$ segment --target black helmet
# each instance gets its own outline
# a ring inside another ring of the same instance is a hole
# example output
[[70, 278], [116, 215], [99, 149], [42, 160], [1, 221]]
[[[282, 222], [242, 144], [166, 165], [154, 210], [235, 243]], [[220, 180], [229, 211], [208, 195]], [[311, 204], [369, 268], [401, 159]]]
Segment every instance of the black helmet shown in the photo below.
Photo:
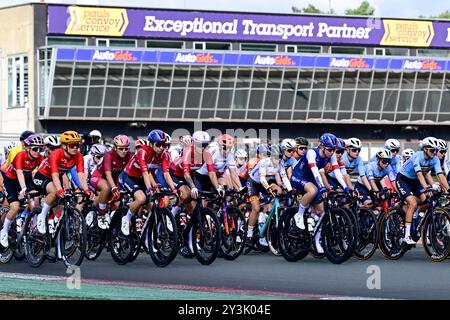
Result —
[[309, 141], [304, 137], [298, 137], [294, 139], [296, 142], [297, 146], [309, 146]]
[[22, 132], [20, 136], [20, 141], [23, 141], [30, 136], [34, 134], [34, 132], [27, 130], [23, 132]]

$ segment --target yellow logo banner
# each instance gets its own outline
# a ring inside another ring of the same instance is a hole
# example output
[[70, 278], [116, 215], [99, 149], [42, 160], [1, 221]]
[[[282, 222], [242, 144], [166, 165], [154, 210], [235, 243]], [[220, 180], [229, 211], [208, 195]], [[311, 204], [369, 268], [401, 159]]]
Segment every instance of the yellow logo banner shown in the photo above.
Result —
[[380, 45], [389, 46], [389, 45], [396, 46], [402, 46], [425, 47], [429, 46], [434, 36], [434, 31], [432, 23], [433, 22], [425, 21], [390, 20], [383, 20], [385, 32]]
[[126, 9], [108, 8], [96, 8], [73, 6], [69, 7], [70, 17], [70, 21], [65, 33], [69, 35], [86, 35], [109, 36], [122, 36], [124, 33], [128, 25], [128, 19]]

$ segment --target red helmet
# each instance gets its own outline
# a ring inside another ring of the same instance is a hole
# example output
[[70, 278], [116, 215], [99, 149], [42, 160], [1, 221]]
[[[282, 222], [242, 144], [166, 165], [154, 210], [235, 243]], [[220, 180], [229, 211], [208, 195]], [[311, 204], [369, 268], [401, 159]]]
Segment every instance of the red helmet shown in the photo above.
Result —
[[134, 146], [136, 147], [140, 147], [146, 145], [146, 143], [144, 139], [139, 139], [134, 141]]
[[116, 135], [118, 136], [114, 137], [114, 145], [117, 147], [129, 147], [130, 145], [130, 141], [128, 137], [129, 136], [123, 135]]
[[220, 146], [224, 146], [228, 148], [230, 148], [234, 146], [235, 144], [235, 139], [231, 136], [227, 134], [222, 134], [217, 138], [217, 142], [218, 142]]

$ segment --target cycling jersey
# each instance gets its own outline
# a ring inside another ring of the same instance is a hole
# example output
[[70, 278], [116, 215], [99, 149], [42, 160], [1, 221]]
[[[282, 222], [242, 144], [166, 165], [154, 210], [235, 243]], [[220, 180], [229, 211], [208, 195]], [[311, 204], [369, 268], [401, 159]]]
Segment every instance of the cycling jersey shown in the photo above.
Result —
[[[94, 161], [94, 156], [90, 154], [89, 154], [85, 156], [84, 157], [84, 165], [85, 171], [87, 170], [89, 176], [93, 173], [98, 165]], [[100, 160], [99, 164], [101, 163], [103, 159], [101, 160]]]
[[258, 183], [262, 184], [265, 189], [268, 189], [270, 186], [266, 178], [273, 176], [277, 173], [279, 173], [283, 181], [283, 184], [289, 192], [292, 188], [287, 176], [286, 171], [284, 167], [281, 163], [276, 167], [271, 159], [272, 158], [264, 158], [251, 170], [250, 174], [250, 178], [254, 181]]
[[170, 170], [172, 170], [174, 175], [179, 178], [183, 178], [185, 173], [189, 173], [193, 177], [192, 172], [201, 168], [205, 162], [205, 151], [200, 154], [196, 154], [194, 146], [190, 146], [183, 149], [181, 157], [174, 161], [170, 164]]
[[101, 162], [97, 166], [92, 176], [98, 176], [102, 178], [106, 178], [105, 173], [106, 171], [111, 172], [114, 181], [117, 181], [119, 175], [124, 169], [127, 164], [130, 160], [133, 155], [129, 150], [124, 158], [120, 157], [115, 150], [110, 151], [106, 152]]
[[241, 179], [248, 180], [249, 178], [249, 174], [251, 171], [257, 164], [260, 161], [259, 158], [255, 157], [255, 158], [248, 159], [250, 160], [245, 164], [245, 168], [238, 174]]
[[283, 158], [281, 161], [281, 165], [285, 168], [294, 167], [297, 162], [299, 162], [293, 157], [289, 157], [291, 158], [285, 159]]
[[19, 152], [23, 151], [23, 147], [21, 146], [16, 146], [11, 149], [8, 155], [6, 162], [8, 166], [10, 165], [15, 157]]
[[234, 155], [230, 151], [230, 154], [226, 157], [223, 156], [221, 151], [215, 150], [214, 154], [207, 150], [205, 157], [205, 163], [196, 172], [202, 175], [208, 175], [209, 172], [216, 172], [217, 175], [223, 175], [228, 168], [236, 168]]
[[443, 173], [440, 162], [437, 156], [435, 156], [427, 160], [425, 159], [425, 155], [423, 151], [418, 151], [410, 158], [409, 158], [401, 168], [400, 173], [410, 179], [417, 179], [417, 172], [422, 172], [424, 175], [430, 171], [433, 166], [436, 174]]
[[[322, 171], [327, 175], [331, 175], [329, 174], [333, 172], [333, 167], [330, 162], [323, 168], [319, 170]], [[340, 170], [342, 175], [348, 174], [347, 173], [345, 166], [345, 164], [342, 160], [338, 160], [339, 170]]]
[[40, 173], [47, 178], [52, 179], [52, 173], [58, 173], [61, 175], [70, 171], [72, 167], [76, 166], [76, 171], [79, 173], [84, 173], [84, 160], [82, 154], [78, 152], [78, 153], [70, 158], [71, 159], [67, 158], [63, 149], [57, 149], [52, 151], [49, 157], [43, 161], [38, 171]]
[[236, 171], [238, 175], [239, 175], [246, 170], [246, 166], [247, 162], [245, 163], [239, 167], [236, 166]]
[[[400, 155], [396, 155], [396, 156], [392, 158], [390, 166], [393, 170], [395, 176], [396, 175], [400, 172], [402, 165], [402, 160]], [[376, 163], [378, 161], [376, 156], [373, 156], [370, 160], [369, 162], [374, 162]]]
[[126, 174], [132, 177], [138, 178], [142, 178], [142, 174], [145, 172], [153, 171], [162, 166], [163, 160], [168, 160], [170, 164], [170, 156], [167, 150], [163, 150], [159, 155], [155, 153], [152, 147], [148, 146], [142, 146], [138, 151], [138, 152], [134, 154], [129, 162], [125, 168]]
[[25, 178], [31, 178], [32, 171], [41, 164], [44, 158], [41, 154], [36, 158], [31, 158], [28, 151], [25, 150], [20, 152], [16, 155], [11, 163], [6, 170], [5, 175], [9, 178], [14, 180], [17, 179], [17, 170], [23, 170], [23, 175], [24, 173]]
[[[345, 164], [345, 167], [348, 175], [359, 175], [360, 177], [366, 175], [365, 168], [363, 160], [361, 156], [359, 156], [351, 161], [350, 160], [347, 152], [345, 152], [342, 156], [342, 160]], [[334, 173], [332, 172], [329, 174], [334, 178], [336, 178]]]
[[[367, 176], [368, 180], [375, 180], [378, 184], [380, 180], [387, 176], [391, 182], [394, 182], [396, 177], [392, 168], [390, 165], [383, 169], [377, 163], [373, 162], [369, 162], [366, 167]], [[360, 176], [357, 181], [362, 184], [363, 183]]]

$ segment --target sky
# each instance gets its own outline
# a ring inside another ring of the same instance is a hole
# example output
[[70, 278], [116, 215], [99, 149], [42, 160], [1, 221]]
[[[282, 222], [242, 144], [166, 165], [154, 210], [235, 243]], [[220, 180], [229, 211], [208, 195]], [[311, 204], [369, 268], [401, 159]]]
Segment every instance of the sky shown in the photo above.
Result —
[[[306, 7], [310, 3], [324, 11], [328, 11], [331, 6], [335, 10], [337, 14], [344, 14], [345, 9], [358, 7], [362, 0], [36, 0], [32, 1], [16, 0], [0, 0], [0, 7], [29, 2], [66, 3], [84, 5], [90, 4], [95, 5], [126, 6], [131, 6], [161, 8], [178, 8], [229, 11], [260, 12], [283, 13], [291, 13], [291, 7], [294, 6], [301, 8]], [[435, 16], [442, 12], [450, 9], [449, 0], [370, 0], [371, 5], [375, 7], [375, 16], [382, 17], [416, 18], [420, 15], [427, 16]]]

